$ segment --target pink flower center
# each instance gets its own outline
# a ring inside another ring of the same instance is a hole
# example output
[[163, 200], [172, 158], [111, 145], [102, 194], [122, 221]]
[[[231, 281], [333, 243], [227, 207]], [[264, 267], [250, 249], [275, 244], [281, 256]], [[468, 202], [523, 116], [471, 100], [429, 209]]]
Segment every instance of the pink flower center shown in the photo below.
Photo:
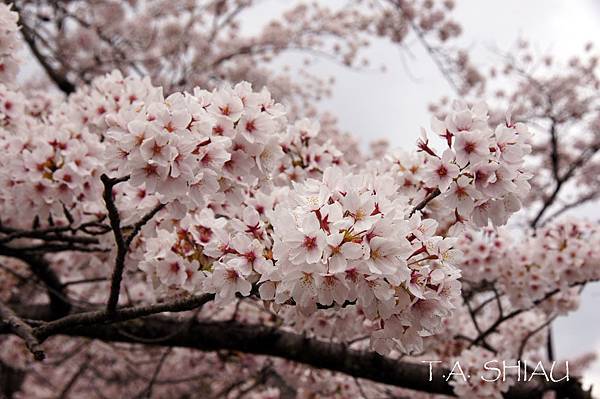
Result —
[[173, 273], [177, 273], [179, 271], [180, 267], [178, 263], [176, 262], [174, 262], [170, 264], [170, 271]]
[[219, 109], [222, 115], [229, 116], [231, 112], [229, 105], [227, 105], [223, 107], [219, 107]]
[[303, 246], [309, 250], [315, 249], [317, 245], [316, 242], [316, 237], [310, 237], [306, 236], [304, 239]]
[[231, 269], [230, 269], [226, 271], [226, 277], [227, 281], [231, 282], [235, 282], [239, 278], [238, 274], [235, 270]]
[[447, 169], [444, 165], [440, 165], [436, 172], [437, 173], [439, 177], [443, 177], [447, 175]]
[[256, 255], [252, 252], [248, 252], [244, 254], [244, 256], [248, 262], [248, 263], [253, 264], [256, 259]]
[[144, 171], [146, 175], [146, 176], [157, 175], [158, 175], [157, 170], [157, 166], [152, 164], [148, 164], [144, 167]]
[[466, 142], [464, 147], [464, 151], [469, 154], [470, 154], [475, 151], [476, 146], [474, 142]]
[[256, 129], [256, 128], [254, 120], [252, 120], [247, 122], [245, 127], [247, 131], [251, 133], [257, 130]]

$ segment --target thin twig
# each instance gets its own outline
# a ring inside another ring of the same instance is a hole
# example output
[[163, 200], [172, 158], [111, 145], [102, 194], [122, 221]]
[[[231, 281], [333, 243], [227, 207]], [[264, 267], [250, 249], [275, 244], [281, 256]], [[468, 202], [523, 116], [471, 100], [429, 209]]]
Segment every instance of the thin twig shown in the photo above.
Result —
[[79, 368], [73, 375], [62, 390], [58, 398], [63, 399], [67, 398], [70, 391], [73, 387], [79, 378], [86, 372], [88, 368], [90, 363], [88, 358], [88, 360], [83, 362], [82, 363]]
[[596, 143], [596, 144], [583, 151], [577, 159], [573, 162], [569, 168], [556, 182], [553, 192], [546, 198], [537, 214], [529, 225], [533, 228], [537, 227], [540, 220], [545, 213], [555, 201], [564, 184], [574, 175], [576, 171], [594, 156], [600, 149], [600, 143]]
[[63, 287], [65, 287], [73, 285], [88, 284], [107, 281], [109, 280], [105, 277], [98, 277], [94, 278], [87, 278], [75, 280], [70, 281], [63, 283]]
[[[51, 66], [47, 58], [40, 50], [34, 38], [35, 32], [28, 27], [25, 23], [22, 17], [19, 22], [21, 28], [21, 32], [25, 41], [28, 45], [31, 51], [49, 77], [61, 91], [68, 95], [75, 91], [75, 85], [68, 80], [66, 76], [56, 69]], [[13, 4], [14, 10], [20, 13], [21, 11], [17, 5]]]
[[440, 190], [437, 187], [435, 190], [431, 192], [420, 202], [413, 208], [408, 217], [412, 217], [415, 212], [418, 211], [422, 210], [427, 204], [441, 194]]
[[167, 357], [171, 352], [173, 348], [169, 346], [164, 352], [161, 356], [155, 369], [150, 381], [145, 389], [140, 393], [139, 397], [143, 397], [152, 398], [152, 390], [155, 383]]
[[138, 222], [133, 225], [133, 229], [126, 239], [125, 238], [125, 243], [128, 248], [131, 243], [136, 236], [141, 230], [143, 226], [147, 223], [161, 210], [167, 205], [160, 202], [158, 205], [154, 207], [151, 211], [144, 215]]
[[[517, 316], [530, 308], [520, 308], [522, 309], [517, 309], [503, 316], [498, 318], [490, 327], [481, 333], [478, 337], [474, 339], [471, 345], [472, 346], [476, 345], [485, 340], [485, 338], [496, 331], [500, 324], [504, 322]], [[536, 306], [558, 293], [562, 291], [562, 289], [558, 288], [548, 293], [543, 297], [533, 302], [533, 305]], [[583, 285], [588, 282], [582, 282], [580, 283], [576, 283], [570, 286], [573, 287]]]
[[543, 329], [548, 326], [555, 320], [557, 316], [556, 315], [550, 318], [538, 327], [528, 333], [521, 342], [518, 352], [518, 354], [517, 359], [521, 359], [523, 355], [525, 347], [529, 339], [537, 333]]
[[65, 294], [59, 277], [52, 269], [42, 255], [26, 253], [6, 246], [0, 245], [0, 255], [18, 259], [27, 264], [34, 275], [45, 285], [53, 312], [60, 316], [68, 313], [72, 306]]

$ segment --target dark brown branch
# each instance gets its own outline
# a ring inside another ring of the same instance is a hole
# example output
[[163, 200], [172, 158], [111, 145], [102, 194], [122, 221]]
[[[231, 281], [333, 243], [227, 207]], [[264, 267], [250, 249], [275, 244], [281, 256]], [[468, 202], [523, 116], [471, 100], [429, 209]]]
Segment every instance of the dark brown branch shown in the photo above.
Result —
[[562, 205], [562, 207], [554, 212], [548, 216], [544, 218], [543, 222], [538, 225], [543, 226], [552, 220], [556, 218], [565, 212], [569, 210], [582, 205], [587, 202], [594, 200], [599, 196], [599, 192], [593, 191], [575, 200]]
[[85, 374], [88, 369], [90, 364], [88, 358], [88, 361], [83, 361], [78, 370], [74, 373], [62, 390], [58, 398], [63, 399], [67, 398], [69, 393], [80, 377]]
[[482, 331], [477, 320], [477, 318], [468, 298], [463, 298], [463, 301], [467, 308], [471, 318], [473, 324], [478, 334], [482, 334]]
[[0, 239], [0, 243], [7, 243], [16, 239], [23, 238], [37, 239], [48, 242], [58, 241], [59, 242], [86, 244], [97, 244], [99, 243], [98, 239], [91, 237], [87, 237], [71, 236], [59, 233], [55, 233], [47, 230], [51, 229], [45, 229], [41, 230], [33, 230], [29, 231], [23, 230], [13, 232]]
[[409, 215], [410, 218], [416, 211], [419, 211], [423, 209], [430, 202], [442, 193], [440, 191], [437, 187], [435, 190], [431, 192], [420, 202], [413, 208]]
[[546, 341], [547, 356], [549, 361], [554, 361], [555, 359], [554, 351], [553, 336], [552, 329], [552, 325], [548, 325], [547, 336], [547, 343]]
[[155, 383], [167, 357], [171, 352], [173, 348], [167, 348], [161, 356], [151, 378], [146, 388], [140, 393], [139, 398], [152, 398], [152, 391]]
[[[538, 327], [531, 331], [527, 333], [527, 334], [521, 342], [518, 352], [518, 354], [517, 359], [521, 359], [523, 355], [525, 347], [530, 338], [534, 336], [534, 335], [550, 325], [556, 318], [556, 316], [553, 316], [546, 321]], [[553, 359], [548, 359], [551, 360]]]
[[[20, 24], [23, 37], [29, 48], [44, 70], [48, 76], [56, 85], [61, 91], [68, 95], [75, 91], [75, 85], [69, 81], [65, 75], [61, 73], [52, 66], [45, 55], [40, 50], [34, 37], [34, 33], [24, 21], [24, 18], [20, 18], [19, 24]], [[13, 3], [13, 6], [16, 11], [20, 13], [21, 11], [17, 5]], [[5, 1], [6, 3], [10, 3], [9, 1]]]
[[496, 298], [494, 297], [490, 297], [488, 298], [482, 302], [476, 307], [473, 310], [475, 314], [479, 313], [486, 305], [496, 300]]
[[492, 284], [492, 290], [494, 293], [494, 297], [496, 301], [498, 312], [500, 317], [503, 317], [504, 313], [504, 312], [500, 296], [500, 293], [499, 293], [497, 288], [496, 288], [495, 284]]
[[[104, 216], [96, 220], [83, 223], [75, 227], [72, 225], [55, 226], [30, 230], [19, 229], [3, 225], [0, 222], [0, 232], [7, 235], [0, 240], [0, 243], [6, 243], [19, 238], [35, 238], [49, 241], [53, 241], [55, 237], [63, 238], [64, 237], [72, 237], [70, 236], [66, 236], [66, 233], [75, 234], [81, 231], [82, 232], [89, 235], [99, 235], [104, 234], [110, 231], [110, 226], [101, 223], [105, 218]], [[97, 241], [89, 241], [84, 239], [85, 243], [97, 243]], [[89, 231], [90, 228], [99, 229], [95, 231]], [[79, 237], [83, 239], [88, 237]]]
[[45, 324], [34, 329], [34, 334], [43, 341], [46, 337], [56, 334], [73, 327], [107, 323], [113, 323], [125, 321], [164, 312], [180, 312], [187, 311], [199, 308], [214, 298], [214, 294], [203, 294], [203, 295], [188, 297], [157, 304], [117, 309], [113, 311], [105, 310], [94, 311], [72, 314]]
[[[243, 324], [229, 321], [219, 322], [197, 322], [187, 327], [186, 322], [167, 317], [152, 316], [147, 318], [113, 325], [102, 324], [70, 326], [60, 331], [61, 334], [98, 339], [107, 342], [113, 341], [118, 342], [139, 343], [133, 336], [151, 340], [166, 336], [176, 328], [182, 332], [167, 339], [156, 340], [157, 345], [168, 347], [183, 347], [207, 351], [228, 350], [260, 355], [274, 356], [308, 365], [314, 367], [343, 373], [359, 378], [419, 391], [454, 396], [453, 390], [444, 376], [448, 376], [449, 371], [439, 367], [432, 367], [432, 379], [429, 378], [429, 365], [425, 363], [415, 363], [400, 361], [369, 352], [353, 350], [343, 344], [322, 341], [268, 326]], [[545, 385], [536, 381], [526, 384], [517, 384], [504, 397], [509, 398], [541, 398], [542, 392], [549, 389], [558, 389], [560, 383]]]
[[[551, 153], [550, 155], [552, 168], [553, 176], [556, 182], [560, 181], [559, 172], [559, 154], [558, 145], [557, 126], [557, 122], [555, 118], [551, 116], [551, 125], [550, 129], [551, 143]], [[551, 97], [548, 98], [551, 104]]]
[[[519, 309], [516, 309], [509, 313], [505, 315], [500, 317], [487, 329], [476, 338], [472, 342], [471, 346], [477, 345], [482, 342], [491, 334], [497, 331], [497, 329], [500, 325], [506, 321], [515, 317], [532, 308], [523, 308]], [[548, 293], [545, 296], [533, 302], [533, 304], [535, 307], [563, 290], [558, 288]], [[576, 283], [570, 286], [571, 288], [577, 286], [581, 286], [586, 284], [591, 281]]]
[[273, 386], [279, 389], [280, 399], [293, 399], [298, 397], [297, 392], [295, 388], [287, 383], [283, 377], [272, 368], [271, 367], [265, 372], [267, 373], [266, 380], [266, 384]]
[[49, 298], [51, 310], [58, 317], [66, 314], [70, 311], [71, 306], [65, 294], [61, 281], [45, 259], [41, 255], [31, 254], [16, 250], [12, 248], [0, 245], [0, 255], [17, 259], [27, 264], [32, 272], [47, 288], [47, 293]]
[[36, 245], [20, 246], [12, 247], [11, 249], [18, 252], [27, 253], [52, 253], [69, 251], [82, 252], [107, 252], [111, 249], [97, 246], [90, 246], [80, 245], [69, 243], [64, 244], [60, 243], [45, 243]]
[[95, 278], [87, 278], [69, 281], [63, 283], [63, 287], [66, 287], [74, 285], [89, 284], [108, 281], [108, 279], [104, 277], [97, 277]]
[[600, 143], [596, 143], [596, 144], [583, 151], [577, 159], [573, 162], [569, 168], [556, 182], [555, 188], [549, 197], [546, 198], [537, 214], [530, 224], [532, 228], [536, 227], [545, 213], [555, 201], [562, 187], [575, 173], [578, 169], [582, 166], [600, 150]]
[[540, 221], [540, 220], [548, 208], [553, 204], [557, 197], [562, 187], [563, 182], [558, 181], [556, 185], [554, 190], [550, 196], [546, 198], [541, 208], [535, 217], [530, 224], [534, 229]]
[[127, 251], [127, 246], [121, 229], [119, 212], [114, 202], [113, 193], [113, 189], [116, 184], [129, 180], [129, 176], [121, 178], [109, 178], [106, 174], [102, 174], [101, 179], [104, 185], [103, 197], [106, 207], [111, 227], [114, 235], [117, 253], [115, 260], [115, 264], [111, 279], [111, 284], [109, 298], [107, 304], [107, 311], [114, 312], [117, 306], [120, 292], [120, 287], [125, 264], [125, 258]]
[[[344, 373], [355, 377], [414, 390], [454, 396], [452, 388], [444, 376], [448, 376], [449, 370], [433, 366], [430, 381], [428, 364], [406, 362], [381, 356], [376, 353], [352, 350], [343, 344], [322, 341], [268, 326], [243, 324], [229, 321], [195, 321], [191, 323], [170, 317], [150, 316], [146, 318], [122, 322], [116, 325], [98, 324], [66, 324], [52, 333], [97, 339], [107, 342], [122, 342], [138, 344], [137, 336], [164, 347], [182, 347], [207, 351], [228, 350], [260, 355], [274, 356], [308, 365], [313, 367]], [[571, 378], [571, 382], [547, 383], [540, 381], [518, 383], [505, 394], [505, 398], [541, 398], [543, 392], [549, 390], [575, 392], [582, 389], [579, 383]], [[21, 309], [23, 317], [33, 314], [44, 314], [40, 309]], [[0, 322], [0, 334], [10, 332]], [[126, 310], [120, 308], [117, 313]], [[177, 330], [179, 334], [170, 334]]]
[[113, 312], [116, 310], [120, 293], [120, 288], [125, 265], [125, 260], [130, 244], [145, 224], [149, 221], [161, 210], [165, 207], [165, 204], [159, 204], [133, 225], [131, 233], [126, 238], [123, 234], [119, 212], [115, 204], [113, 196], [113, 189], [115, 185], [129, 180], [129, 176], [117, 178], [109, 178], [106, 174], [102, 174], [101, 179], [104, 185], [103, 197], [107, 211], [116, 246], [116, 251], [115, 264], [111, 278], [111, 284], [109, 296], [107, 303], [107, 312]]
[[161, 210], [167, 205], [160, 203], [159, 204], [152, 209], [152, 210], [142, 217], [138, 222], [134, 224], [131, 232], [128, 236], [124, 242], [128, 248], [133, 240], [141, 230], [143, 226], [147, 223]]
[[37, 338], [33, 334], [33, 329], [20, 318], [7, 306], [4, 303], [0, 302], [0, 317], [6, 325], [8, 325], [9, 330], [22, 339], [25, 343], [30, 352], [34, 355], [35, 360], [41, 361], [46, 357]]
[[10, 398], [14, 397], [15, 393], [19, 392], [25, 380], [26, 374], [25, 370], [20, 369], [15, 364], [15, 368], [11, 365], [7, 364], [0, 360], [0, 397], [5, 398]]
[[[429, 382], [429, 368], [427, 364], [415, 364], [399, 362], [376, 354], [351, 350], [342, 344], [324, 342], [274, 328], [257, 325], [248, 325], [227, 321], [225, 322], [199, 322], [182, 329], [181, 334], [159, 341], [159, 345], [185, 347], [208, 351], [221, 350], [231, 350], [249, 353], [275, 356], [307, 364], [312, 366], [346, 373], [357, 377], [428, 392], [453, 395], [452, 389], [442, 376], [446, 370], [433, 368], [433, 379]], [[128, 342], [137, 343], [134, 339], [120, 333], [119, 330], [150, 340], [168, 335], [173, 329], [178, 329], [183, 322], [166, 317], [152, 317], [133, 322], [121, 323], [117, 326], [101, 324], [91, 325], [72, 325], [53, 331], [57, 333], [94, 338], [106, 341]]]

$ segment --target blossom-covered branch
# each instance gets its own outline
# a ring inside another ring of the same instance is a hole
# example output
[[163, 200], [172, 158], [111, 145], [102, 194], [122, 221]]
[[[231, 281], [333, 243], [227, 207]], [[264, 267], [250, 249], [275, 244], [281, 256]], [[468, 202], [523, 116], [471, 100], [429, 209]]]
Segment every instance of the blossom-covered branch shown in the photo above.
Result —
[[[164, 2], [160, 0], [131, 2], [16, 2], [21, 15], [2, 3], [0, 12], [0, 149], [0, 286], [0, 372], [10, 376], [10, 392], [29, 397], [80, 395], [103, 397], [184, 396], [275, 398], [280, 397], [427, 397], [440, 394], [466, 398], [589, 397], [579, 377], [593, 357], [565, 358], [565, 368], [555, 369], [550, 330], [555, 319], [576, 309], [582, 288], [600, 279], [600, 230], [597, 223], [572, 218], [552, 219], [566, 210], [597, 198], [597, 61], [573, 62], [555, 78], [540, 76], [511, 62], [520, 83], [506, 103], [490, 105], [468, 96], [490, 87], [461, 52], [450, 51], [445, 42], [461, 33], [451, 17], [454, 2], [362, 0], [339, 8], [297, 3], [289, 11], [253, 33], [241, 35], [240, 18], [256, 4], [250, 0]], [[340, 132], [315, 99], [327, 94], [330, 85], [304, 68], [273, 74], [272, 57], [296, 50], [357, 68], [367, 38], [388, 38], [401, 45], [414, 35], [454, 83], [460, 98], [434, 109], [436, 116], [411, 149], [389, 150], [383, 142], [373, 144], [373, 154], [363, 154], [357, 141]], [[18, 84], [20, 37], [35, 39], [29, 43], [42, 66], [77, 86], [69, 96]], [[480, 367], [495, 359], [515, 360], [519, 372], [491, 381], [482, 380], [491, 372]], [[518, 378], [543, 366], [560, 379]], [[451, 372], [458, 362], [475, 378], [463, 379]], [[43, 350], [45, 362], [33, 362], [30, 352], [40, 358]], [[437, 359], [431, 368], [422, 360]]]

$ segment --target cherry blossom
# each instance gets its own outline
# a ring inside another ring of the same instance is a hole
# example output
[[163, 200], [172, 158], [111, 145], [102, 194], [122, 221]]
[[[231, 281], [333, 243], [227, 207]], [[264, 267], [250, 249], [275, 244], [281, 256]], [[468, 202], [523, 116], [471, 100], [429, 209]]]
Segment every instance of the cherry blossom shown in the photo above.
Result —
[[443, 122], [434, 117], [432, 121], [432, 129], [439, 135], [445, 138], [447, 146], [440, 159], [426, 137], [420, 139], [418, 146], [428, 159], [428, 171], [424, 178], [424, 184], [431, 190], [438, 189], [445, 200], [445, 207], [457, 214], [454, 223], [472, 222], [478, 226], [485, 227], [491, 220], [494, 225], [502, 225], [506, 223], [509, 215], [519, 210], [528, 193], [529, 187], [527, 182], [531, 176], [524, 164], [524, 156], [531, 151], [531, 136], [526, 126], [521, 123], [506, 122], [497, 126], [494, 131], [489, 125], [486, 104], [479, 103], [470, 108], [464, 102], [455, 102], [452, 114], [448, 114]]
[[7, 84], [12, 84], [15, 80], [18, 70], [20, 62], [18, 52], [22, 46], [18, 36], [18, 28], [17, 23], [19, 19], [19, 14], [11, 9], [11, 5], [7, 5], [3, 3], [0, 7], [0, 83]]

